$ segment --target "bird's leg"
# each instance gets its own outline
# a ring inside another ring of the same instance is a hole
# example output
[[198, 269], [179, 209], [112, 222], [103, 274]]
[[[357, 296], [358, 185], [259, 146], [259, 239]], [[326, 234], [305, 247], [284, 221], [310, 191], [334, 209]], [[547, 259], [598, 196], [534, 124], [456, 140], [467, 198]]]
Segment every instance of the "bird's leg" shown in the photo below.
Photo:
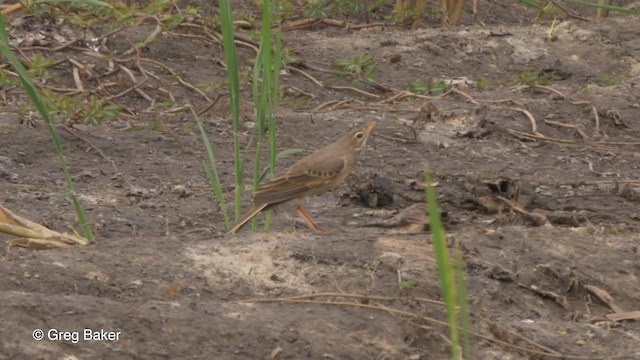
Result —
[[303, 219], [311, 231], [318, 233], [323, 233], [327, 231], [327, 230], [317, 225], [308, 212], [302, 208], [302, 199], [297, 199], [294, 204], [294, 208], [299, 216]]

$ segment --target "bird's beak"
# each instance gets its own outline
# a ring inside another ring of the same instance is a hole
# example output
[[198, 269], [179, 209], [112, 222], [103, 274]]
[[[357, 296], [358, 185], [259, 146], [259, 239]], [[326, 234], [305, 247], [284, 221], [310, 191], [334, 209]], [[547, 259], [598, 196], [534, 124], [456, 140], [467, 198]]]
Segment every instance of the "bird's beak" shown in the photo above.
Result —
[[377, 125], [376, 121], [372, 122], [368, 125], [367, 124], [366, 130], [367, 128], [367, 132], [371, 132]]

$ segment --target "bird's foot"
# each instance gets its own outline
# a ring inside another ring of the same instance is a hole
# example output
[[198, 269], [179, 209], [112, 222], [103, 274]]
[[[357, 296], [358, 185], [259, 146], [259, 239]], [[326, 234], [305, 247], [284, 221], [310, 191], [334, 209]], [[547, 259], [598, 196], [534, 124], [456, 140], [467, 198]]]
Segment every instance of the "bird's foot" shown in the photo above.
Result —
[[325, 234], [330, 233], [336, 231], [333, 229], [328, 229], [320, 226], [314, 223], [315, 226], [313, 227], [309, 226], [309, 224], [307, 224], [307, 225], [312, 232], [319, 234]]

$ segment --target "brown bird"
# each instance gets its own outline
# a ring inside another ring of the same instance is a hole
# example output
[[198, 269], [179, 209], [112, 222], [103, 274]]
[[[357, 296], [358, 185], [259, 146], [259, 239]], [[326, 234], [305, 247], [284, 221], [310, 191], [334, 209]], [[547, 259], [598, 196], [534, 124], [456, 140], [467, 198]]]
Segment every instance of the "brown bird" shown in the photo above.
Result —
[[294, 208], [298, 214], [312, 231], [320, 233], [326, 231], [318, 226], [308, 213], [302, 207], [304, 197], [322, 194], [339, 186], [356, 164], [359, 156], [372, 130], [377, 126], [374, 121], [364, 128], [351, 131], [336, 142], [326, 146], [305, 157], [294, 164], [282, 175], [276, 177], [259, 187], [254, 195], [253, 206], [237, 223], [228, 233], [233, 234], [237, 231], [257, 214], [264, 209], [295, 199]]

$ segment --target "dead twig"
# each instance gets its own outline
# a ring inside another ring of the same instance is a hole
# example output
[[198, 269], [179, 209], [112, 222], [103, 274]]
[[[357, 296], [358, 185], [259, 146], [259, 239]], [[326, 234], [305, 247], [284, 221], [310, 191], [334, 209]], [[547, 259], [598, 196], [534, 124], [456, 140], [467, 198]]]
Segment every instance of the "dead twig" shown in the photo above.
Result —
[[629, 320], [640, 320], [640, 311], [628, 311], [630, 312], [626, 312], [618, 313], [608, 314], [605, 316], [608, 320], [616, 322], [616, 321]]
[[168, 72], [175, 77], [178, 82], [185, 87], [197, 93], [203, 97], [207, 102], [212, 100], [202, 91], [192, 84], [184, 80], [178, 73], [168, 66], [158, 61], [152, 59], [146, 58], [140, 58], [140, 62], [146, 62], [151, 63], [158, 66], [162, 68]]
[[519, 107], [525, 107], [526, 105], [522, 102], [518, 100], [514, 99], [503, 99], [499, 100], [480, 100], [481, 102], [486, 104], [497, 103], [499, 104], [504, 103], [510, 103]]
[[399, 142], [405, 144], [410, 142], [410, 140], [399, 138], [389, 136], [382, 134], [378, 133], [374, 136], [378, 137], [392, 141], [397, 142]]
[[84, 87], [80, 78], [78, 67], [74, 66], [72, 68], [72, 74], [76, 87], [79, 92], [83, 92], [84, 91]]
[[354, 107], [350, 104], [355, 101], [351, 99], [345, 99], [347, 100], [342, 100], [331, 106], [331, 107], [329, 110], [333, 111], [334, 110], [350, 108], [352, 108]]
[[365, 24], [350, 24], [343, 21], [332, 19], [301, 19], [292, 21], [282, 26], [282, 31], [287, 31], [298, 30], [307, 28], [312, 27], [319, 24], [323, 24], [329, 26], [348, 29], [349, 30], [357, 30], [366, 28], [379, 27], [383, 28], [385, 27], [398, 26], [397, 24], [389, 23], [384, 23], [380, 22], [376, 23], [369, 23], [367, 20]]
[[588, 137], [577, 125], [571, 124], [567, 124], [551, 120], [545, 120], [546, 124], [555, 126], [560, 127], [573, 129], [584, 139], [588, 139]]
[[189, 109], [189, 108], [193, 106], [189, 104], [184, 104], [186, 105], [183, 105], [171, 108], [163, 111], [163, 113], [170, 114], [181, 112]]
[[[380, 95], [373, 94], [357, 88], [349, 86], [326, 86], [321, 82], [306, 72], [296, 67], [290, 67], [291, 71], [296, 72], [307, 78], [313, 82], [320, 87], [338, 90], [349, 90], [354, 91], [367, 96], [376, 98], [380, 98]], [[389, 89], [377, 83], [378, 88], [384, 91]], [[302, 65], [308, 68], [313, 69], [306, 65]], [[371, 85], [375, 86], [377, 85], [372, 84]]]
[[541, 134], [536, 134], [526, 133], [508, 129], [506, 129], [507, 132], [515, 136], [531, 140], [550, 142], [560, 143], [567, 144], [577, 144], [577, 142], [572, 140], [566, 140], [562, 139], [550, 138]]
[[553, 93], [564, 99], [565, 99], [568, 97], [565, 95], [561, 92], [560, 91], [548, 86], [536, 84], [530, 86], [535, 89], [548, 91]]
[[118, 64], [118, 67], [131, 79], [134, 84], [133, 86], [128, 88], [121, 92], [110, 96], [105, 99], [108, 101], [114, 100], [125, 95], [130, 92], [135, 90], [138, 94], [148, 101], [153, 103], [153, 99], [143, 91], [138, 88], [143, 85], [147, 78], [143, 72], [144, 77], [142, 80], [138, 81], [132, 71], [123, 65]]
[[347, 99], [343, 100], [339, 100], [329, 101], [322, 104], [315, 108], [314, 108], [313, 112], [318, 112], [323, 109], [327, 107], [329, 107], [328, 111], [332, 111], [340, 109], [351, 108], [353, 109], [355, 107], [350, 105], [354, 100], [350, 99]]
[[454, 87], [451, 87], [450, 91], [457, 94], [462, 96], [468, 100], [472, 103], [476, 105], [479, 105], [479, 102], [478, 102], [471, 97], [470, 95], [463, 91]]
[[177, 102], [172, 92], [169, 90], [162, 87], [158, 87], [155, 89], [160, 92], [166, 94], [166, 95], [169, 99], [172, 105], [176, 105], [177, 103]]
[[587, 162], [589, 171], [592, 172], [596, 172], [594, 171], [593, 162], [589, 160], [584, 160]]
[[509, 107], [499, 106], [495, 108], [503, 109], [514, 110], [519, 112], [523, 114], [527, 117], [530, 122], [531, 126], [531, 134], [544, 138], [545, 138], [545, 136], [539, 133], [537, 129], [537, 123], [533, 115], [527, 110], [523, 108], [517, 107]]
[[308, 19], [296, 20], [291, 22], [287, 24], [282, 26], [282, 31], [287, 31], [298, 30], [306, 28], [311, 27], [321, 22], [321, 19], [314, 19], [306, 18]]
[[310, 98], [314, 98], [314, 95], [303, 90], [295, 86], [292, 85], [288, 87], [290, 88], [290, 89], [302, 95]]
[[45, 89], [64, 94], [65, 96], [69, 96], [76, 95], [82, 93], [76, 88], [64, 88], [47, 85], [38, 84], [39, 88]]
[[323, 109], [332, 105], [338, 103], [345, 101], [346, 100], [330, 100], [319, 105], [312, 110], [313, 113], [318, 112]]
[[201, 116], [215, 106], [222, 96], [227, 95], [229, 94], [218, 94], [216, 98], [208, 104], [202, 109], [196, 112], [198, 116]]
[[584, 288], [596, 297], [605, 304], [613, 311], [616, 313], [624, 313], [626, 312], [623, 308], [619, 306], [611, 295], [605, 290], [600, 288], [593, 285], [585, 285]]
[[371, 86], [378, 90], [379, 90], [385, 93], [390, 93], [394, 91], [394, 89], [387, 85], [385, 85], [375, 81], [371, 82], [366, 82], [368, 81], [361, 80], [362, 82]]
[[380, 98], [380, 96], [378, 95], [367, 92], [354, 87], [348, 86], [329, 86], [328, 88], [332, 89], [341, 90], [349, 90], [357, 92], [366, 96], [376, 98]]
[[79, 71], [81, 70], [85, 73], [92, 75], [90, 69], [90, 67], [84, 65], [73, 59], [69, 58], [68, 60], [72, 65], [73, 68], [72, 71], [73, 78], [76, 85], [76, 87], [79, 92], [83, 92], [84, 91], [84, 87], [81, 79]]
[[149, 15], [145, 14], [137, 14], [137, 16], [146, 19], [151, 19], [155, 20], [156, 26], [146, 39], [139, 43], [134, 45], [128, 50], [123, 53], [123, 55], [130, 55], [136, 52], [154, 42], [157, 37], [162, 31], [162, 24], [160, 19], [156, 16]]
[[602, 141], [598, 142], [594, 142], [594, 144], [607, 145], [615, 145], [634, 146], [640, 146], [640, 142], [626, 142], [608, 141]]
[[436, 96], [429, 96], [417, 94], [409, 91], [402, 91], [392, 96], [377, 103], [379, 105], [383, 105], [388, 106], [388, 103], [393, 102], [400, 101], [408, 97], [412, 97], [429, 100], [436, 100], [441, 99], [452, 92], [452, 89], [446, 92]]
[[67, 42], [52, 48], [47, 47], [43, 46], [33, 46], [21, 48], [21, 50], [25, 51], [32, 50], [38, 50], [54, 52], [60, 51], [64, 49], [73, 45], [79, 41], [79, 39], [74, 39]]
[[256, 49], [260, 46], [259, 42], [236, 33], [234, 33], [234, 38], [236, 41], [237, 42], [239, 41], [246, 44], [251, 45], [254, 49], [258, 50]]
[[596, 136], [600, 135], [600, 120], [597, 108], [595, 106], [592, 102], [588, 101], [572, 101], [573, 106], [574, 105], [586, 105], [590, 106], [592, 113], [594, 114], [595, 122], [594, 136]]
[[567, 16], [586, 22], [590, 22], [590, 20], [586, 18], [576, 15], [571, 12], [565, 7], [555, 0], [551, 0], [552, 3], [557, 7], [563, 11]]
[[330, 69], [326, 69], [303, 61], [301, 61], [297, 63], [295, 67], [298, 68], [302, 68], [319, 72], [326, 73], [333, 75], [339, 75], [339, 72]]
[[388, 27], [396, 27], [400, 25], [397, 25], [399, 24], [378, 22], [379, 23], [369, 23], [365, 24], [347, 25], [347, 29], [353, 30], [357, 30], [366, 28], [379, 27], [383, 28]]
[[116, 99], [132, 91], [135, 91], [146, 100], [150, 102], [152, 107], [154, 103], [155, 105], [155, 100], [139, 88], [148, 80], [147, 74], [144, 70], [140, 64], [139, 50], [127, 39], [125, 39], [131, 46], [133, 50], [136, 54], [136, 64], [140, 72], [143, 77], [139, 82], [136, 77], [130, 69], [119, 63], [123, 61], [118, 61], [117, 66], [131, 79], [134, 84], [135, 85], [115, 95], [110, 96], [106, 98], [109, 101]]
[[346, 22], [333, 19], [329, 19], [327, 18], [321, 20], [322, 23], [330, 26], [342, 28], [347, 28], [348, 26]]
[[181, 37], [200, 40], [208, 44], [212, 44], [215, 42], [210, 39], [210, 38], [203, 35], [197, 34], [190, 34], [173, 32], [169, 31], [165, 31], [165, 33], [172, 36]]
[[535, 350], [525, 347], [514, 344], [508, 341], [498, 340], [492, 338], [494, 342], [504, 345], [511, 348], [539, 355], [545, 355], [555, 357], [560, 357], [561, 354], [554, 350], [531, 340], [524, 337], [518, 334], [503, 327], [499, 327], [494, 323], [482, 317], [479, 317], [484, 321], [488, 323], [491, 331], [495, 336], [506, 337], [513, 340], [518, 339], [523, 341], [529, 344], [542, 350], [543, 351], [539, 351]]
[[535, 119], [531, 113], [527, 110], [523, 108], [513, 108], [513, 109], [522, 113], [528, 118], [531, 124], [532, 130], [531, 132], [536, 135], [540, 135], [537, 130], [537, 124]]
[[304, 71], [295, 67], [291, 67], [290, 70], [294, 72], [296, 72], [312, 81], [313, 82], [317, 85], [321, 87], [324, 87], [324, 84], [315, 78]]
[[11, 5], [9, 5], [2, 9], [2, 15], [7, 15], [18, 10], [22, 8], [22, 4], [19, 2], [16, 3]]
[[234, 41], [236, 45], [245, 47], [251, 49], [257, 54], [259, 51], [258, 47], [252, 44], [244, 41], [236, 40]]
[[96, 39], [97, 42], [100, 42], [108, 37], [113, 35], [124, 30], [124, 27], [120, 27], [109, 32], [103, 34]]
[[546, 216], [539, 214], [527, 211], [521, 207], [518, 203], [510, 199], [506, 198], [502, 196], [495, 197], [500, 200], [512, 210], [516, 213], [521, 215], [533, 223], [535, 226], [550, 225], [550, 223]]
[[599, 180], [590, 182], [586, 182], [582, 181], [586, 184], [597, 184], [595, 185], [602, 184], [627, 184], [640, 185], [640, 179], [621, 179], [617, 180]]
[[596, 136], [600, 134], [600, 121], [598, 112], [596, 106], [590, 103], [592, 111], [594, 115], [595, 121], [595, 126], [594, 135]]

